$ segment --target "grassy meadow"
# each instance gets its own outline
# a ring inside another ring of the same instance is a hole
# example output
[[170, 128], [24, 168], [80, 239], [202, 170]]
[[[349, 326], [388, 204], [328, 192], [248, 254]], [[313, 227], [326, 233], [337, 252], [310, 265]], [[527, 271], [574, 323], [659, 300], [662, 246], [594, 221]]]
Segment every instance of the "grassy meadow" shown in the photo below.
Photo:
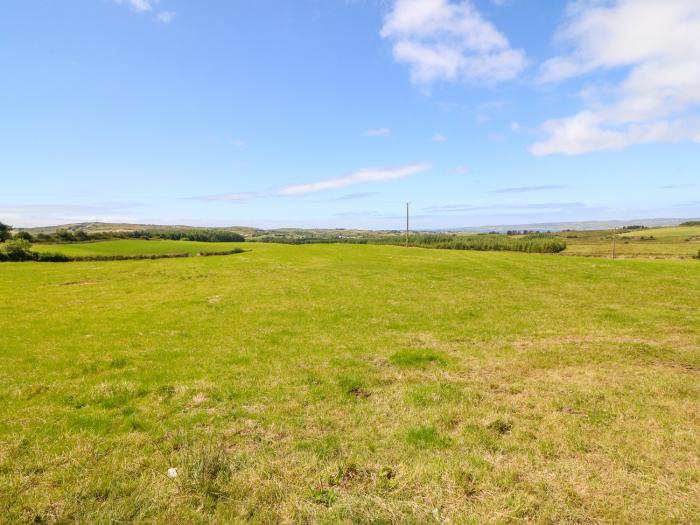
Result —
[[72, 257], [101, 256], [110, 256], [123, 255], [128, 256], [151, 255], [180, 254], [186, 253], [191, 254], [231, 250], [242, 245], [241, 243], [180, 241], [172, 240], [148, 240], [121, 239], [113, 240], [78, 243], [54, 244], [32, 244], [32, 250], [38, 253], [60, 253]]
[[623, 233], [618, 233], [611, 230], [563, 232], [557, 234], [566, 240], [567, 248], [562, 254], [567, 255], [602, 257], [612, 257], [612, 235], [616, 236], [615, 250], [618, 257], [625, 258], [690, 258], [698, 256], [700, 249], [700, 226], [680, 226], [637, 230]]
[[[700, 264], [699, 260], [612, 260], [517, 253], [438, 250], [371, 245], [289, 245], [245, 243], [246, 252], [235, 256], [114, 262], [2, 263], [0, 270], [0, 523], [275, 523], [672, 524], [700, 523]], [[49, 251], [138, 249], [119, 241], [86, 245], [51, 245]], [[137, 241], [151, 249], [181, 250], [182, 242]]]

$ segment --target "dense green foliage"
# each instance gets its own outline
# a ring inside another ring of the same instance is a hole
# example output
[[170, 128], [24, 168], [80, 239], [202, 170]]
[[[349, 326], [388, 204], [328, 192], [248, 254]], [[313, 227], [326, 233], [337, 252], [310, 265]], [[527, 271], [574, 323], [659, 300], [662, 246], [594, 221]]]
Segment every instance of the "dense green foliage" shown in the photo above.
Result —
[[15, 234], [13, 238], [19, 240], [24, 240], [28, 242], [33, 242], [34, 239], [30, 232], [24, 231], [20, 231]]
[[0, 261], [10, 261], [17, 262], [31, 260], [35, 260], [35, 255], [31, 250], [31, 244], [25, 240], [21, 239], [9, 240], [0, 245]]
[[[416, 246], [444, 249], [488, 251], [515, 251], [531, 253], [558, 253], [566, 249], [566, 240], [550, 234], [536, 233], [522, 236], [512, 236], [500, 234], [461, 235], [439, 234], [415, 234], [409, 236], [409, 245]], [[395, 238], [393, 244], [401, 244], [401, 239]]]
[[35, 240], [41, 243], [67, 243], [124, 239], [142, 239], [195, 241], [200, 242], [244, 242], [245, 238], [239, 233], [215, 229], [192, 228], [190, 229], [158, 229], [127, 231], [111, 231], [89, 232], [82, 230], [71, 231], [64, 229], [58, 229], [52, 234], [41, 233], [36, 235]]
[[700, 352], [700, 265], [695, 261], [625, 261], [361, 245], [286, 246], [260, 243], [240, 256], [43, 265], [6, 263], [0, 270], [0, 523], [301, 524], [692, 524], [700, 517]]
[[4, 242], [9, 239], [11, 238], [11, 227], [1, 222], [0, 223], [0, 243]]
[[[543, 233], [532, 233], [520, 236], [501, 234], [460, 235], [441, 233], [414, 233], [409, 235], [408, 240], [409, 246], [430, 248], [485, 251], [516, 251], [532, 253], [557, 253], [566, 249], [566, 241], [560, 237]], [[376, 244], [403, 245], [407, 242], [405, 236], [397, 234], [395, 235], [383, 235], [360, 237], [323, 237], [317, 236], [288, 238], [282, 235], [260, 238], [255, 241], [260, 242], [291, 244]]]
[[700, 226], [700, 221], [688, 221], [681, 224], [679, 225], [682, 226]]
[[127, 260], [173, 258], [180, 258], [194, 256], [230, 255], [245, 251], [234, 243], [223, 243], [176, 241], [149, 241], [133, 239], [123, 240], [65, 244], [31, 245], [26, 240], [15, 240], [9, 241], [0, 246], [0, 261], [27, 261], [50, 262], [92, 261]]
[[241, 234], [224, 230], [202, 229], [188, 229], [186, 230], [141, 230], [132, 232], [131, 236], [135, 238], [176, 240], [184, 240], [200, 242], [244, 242], [245, 238]]

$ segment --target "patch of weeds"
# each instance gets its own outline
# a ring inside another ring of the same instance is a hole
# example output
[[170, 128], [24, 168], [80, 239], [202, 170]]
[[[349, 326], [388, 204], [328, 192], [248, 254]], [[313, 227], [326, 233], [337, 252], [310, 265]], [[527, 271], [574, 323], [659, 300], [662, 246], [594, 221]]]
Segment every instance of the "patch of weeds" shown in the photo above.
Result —
[[63, 404], [72, 408], [77, 409], [83, 408], [88, 404], [86, 400], [74, 394], [70, 394], [63, 397]]
[[41, 384], [31, 384], [25, 386], [21, 388], [19, 393], [18, 398], [22, 400], [29, 400], [42, 393], [48, 390], [48, 386]]
[[412, 428], [407, 432], [406, 439], [409, 444], [417, 448], [425, 449], [446, 448], [449, 444], [449, 438], [441, 435], [435, 426], [429, 425]]
[[112, 431], [113, 427], [113, 418], [103, 415], [92, 415], [79, 413], [71, 418], [71, 426], [73, 430], [81, 431], [83, 430], [102, 435], [106, 434]]
[[109, 363], [109, 368], [112, 369], [121, 369], [127, 366], [128, 362], [126, 358], [122, 357], [117, 357], [119, 358], [113, 358]]
[[323, 505], [329, 507], [337, 500], [337, 496], [336, 492], [332, 489], [320, 488], [314, 488], [311, 492], [311, 498], [316, 504]]
[[492, 432], [480, 425], [474, 424], [465, 425], [464, 434], [467, 444], [474, 448], [482, 448], [491, 451], [497, 450], [499, 445], [495, 437]]
[[325, 460], [337, 457], [340, 455], [341, 449], [340, 443], [337, 437], [332, 435], [326, 435], [319, 439], [313, 440], [305, 440], [298, 444], [298, 447], [302, 450], [307, 450], [312, 452], [320, 458]]
[[174, 386], [169, 384], [165, 385], [158, 386], [157, 392], [158, 396], [165, 400], [170, 400], [174, 395], [176, 391]]
[[329, 477], [329, 485], [334, 486], [354, 483], [366, 479], [369, 475], [368, 471], [359, 467], [354, 463], [346, 463], [348, 464], [339, 465], [337, 472]]
[[443, 366], [448, 362], [443, 353], [425, 349], [405, 349], [394, 353], [389, 359], [395, 366], [410, 368], [426, 368], [433, 364]]
[[479, 490], [477, 476], [472, 472], [461, 469], [455, 473], [455, 482], [462, 490], [465, 496], [469, 497], [473, 497], [478, 494]]
[[366, 388], [362, 379], [353, 375], [345, 375], [338, 378], [338, 383], [345, 394], [358, 398], [366, 398], [371, 395]]
[[398, 487], [397, 478], [397, 473], [395, 469], [390, 466], [383, 466], [379, 471], [377, 475], [377, 485], [380, 490], [390, 491]]
[[461, 393], [459, 389], [452, 384], [438, 383], [433, 384], [419, 385], [412, 389], [409, 395], [410, 400], [417, 406], [429, 406], [460, 399]]
[[513, 429], [513, 424], [509, 420], [501, 418], [497, 418], [491, 422], [486, 427], [500, 435], [504, 435], [509, 433]]
[[134, 383], [124, 381], [116, 383], [106, 383], [98, 386], [93, 395], [93, 401], [100, 406], [107, 409], [119, 408], [125, 405], [133, 399], [144, 393], [143, 391], [138, 389]]
[[615, 414], [606, 409], [600, 408], [602, 409], [592, 409], [588, 411], [586, 415], [588, 422], [595, 425], [606, 425], [612, 422], [616, 418]]
[[192, 448], [186, 449], [181, 458], [182, 465], [174, 465], [182, 473], [183, 479], [182, 484], [184, 489], [191, 493], [204, 497], [207, 503], [213, 503], [226, 495], [225, 486], [231, 477], [232, 471], [225, 449], [222, 444], [201, 444]]

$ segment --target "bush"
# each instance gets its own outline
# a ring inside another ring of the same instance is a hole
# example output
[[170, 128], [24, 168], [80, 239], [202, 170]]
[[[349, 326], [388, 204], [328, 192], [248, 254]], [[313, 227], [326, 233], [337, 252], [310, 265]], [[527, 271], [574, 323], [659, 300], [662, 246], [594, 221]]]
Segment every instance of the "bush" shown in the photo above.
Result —
[[25, 240], [22, 239], [6, 241], [0, 251], [0, 260], [9, 261], [21, 261], [36, 260], [36, 254], [31, 251], [31, 244]]
[[4, 242], [9, 239], [11, 238], [11, 227], [1, 222], [0, 223], [0, 243]]
[[19, 240], [26, 240], [27, 242], [31, 242], [33, 241], [33, 237], [30, 232], [24, 231], [20, 231], [14, 235], [14, 239]]
[[40, 262], [67, 262], [72, 261], [70, 257], [64, 254], [60, 253], [51, 253], [48, 252], [44, 253], [36, 253], [36, 260]]

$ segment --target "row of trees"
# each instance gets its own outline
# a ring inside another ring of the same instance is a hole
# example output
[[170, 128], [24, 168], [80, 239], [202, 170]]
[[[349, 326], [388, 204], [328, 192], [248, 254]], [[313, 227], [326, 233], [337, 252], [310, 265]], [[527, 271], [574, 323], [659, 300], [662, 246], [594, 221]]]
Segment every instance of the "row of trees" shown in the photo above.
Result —
[[[65, 243], [95, 241], [115, 239], [153, 239], [186, 240], [204, 242], [244, 242], [245, 238], [238, 233], [221, 230], [205, 229], [170, 230], [154, 230], [93, 232], [89, 233], [83, 230], [70, 231], [65, 229], [59, 229], [51, 234], [41, 233], [34, 235], [26, 231], [21, 231], [14, 234], [14, 239], [21, 239], [29, 242], [48, 243]], [[0, 243], [12, 238], [11, 227], [0, 223]]]
[[[541, 233], [535, 233], [518, 237], [501, 234], [455, 235], [447, 234], [414, 234], [409, 237], [409, 245], [416, 246], [444, 249], [488, 251], [515, 251], [533, 253], [558, 253], [566, 249], [566, 240], [551, 234]], [[406, 242], [399, 237], [395, 237], [391, 242], [384, 238], [379, 242], [394, 244], [402, 244]]]

